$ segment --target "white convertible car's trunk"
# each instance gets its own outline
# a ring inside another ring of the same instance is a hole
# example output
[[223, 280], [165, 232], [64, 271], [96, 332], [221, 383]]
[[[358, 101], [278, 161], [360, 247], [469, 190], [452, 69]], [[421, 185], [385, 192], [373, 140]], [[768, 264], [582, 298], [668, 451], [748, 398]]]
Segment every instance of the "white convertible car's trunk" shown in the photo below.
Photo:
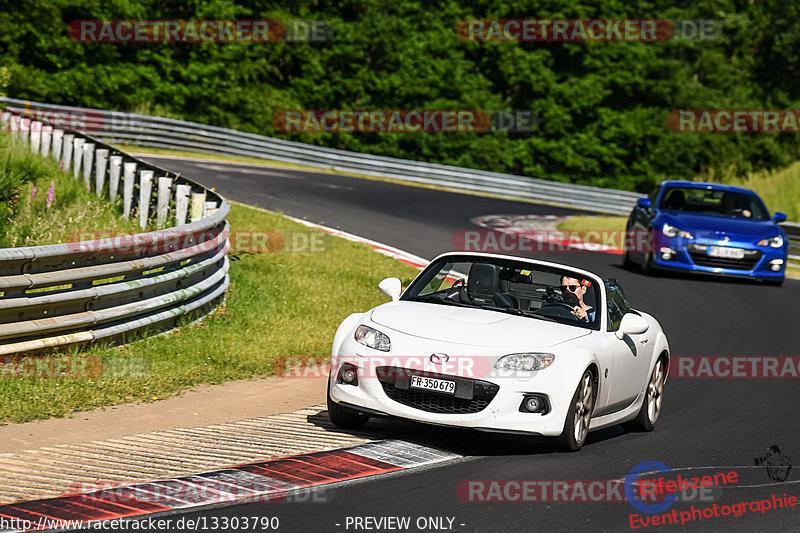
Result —
[[378, 324], [409, 335], [449, 343], [491, 347], [501, 347], [536, 346], [542, 348], [562, 343], [592, 333], [589, 329], [494, 311], [419, 302], [397, 301], [378, 306], [371, 314], [371, 320]]

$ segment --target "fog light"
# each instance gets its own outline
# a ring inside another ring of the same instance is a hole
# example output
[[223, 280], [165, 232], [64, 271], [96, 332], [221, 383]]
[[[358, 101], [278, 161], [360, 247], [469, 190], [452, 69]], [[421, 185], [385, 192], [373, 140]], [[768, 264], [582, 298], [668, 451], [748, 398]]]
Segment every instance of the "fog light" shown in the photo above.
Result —
[[781, 267], [783, 264], [783, 259], [775, 259], [771, 261], [770, 269], [773, 271], [780, 271]]
[[660, 250], [661, 254], [661, 258], [664, 260], [671, 260], [675, 256], [675, 252], [673, 249], [666, 247], [662, 247]]
[[529, 395], [524, 397], [521, 405], [520, 406], [520, 412], [539, 413], [545, 413], [549, 410], [547, 400], [543, 396], [537, 395]]
[[350, 364], [346, 363], [341, 366], [338, 374], [337, 381], [340, 383], [351, 385], [358, 385], [357, 372], [357, 367]]
[[531, 412], [536, 412], [540, 410], [542, 406], [541, 400], [537, 397], [530, 397], [526, 399], [525, 404], [526, 409]]

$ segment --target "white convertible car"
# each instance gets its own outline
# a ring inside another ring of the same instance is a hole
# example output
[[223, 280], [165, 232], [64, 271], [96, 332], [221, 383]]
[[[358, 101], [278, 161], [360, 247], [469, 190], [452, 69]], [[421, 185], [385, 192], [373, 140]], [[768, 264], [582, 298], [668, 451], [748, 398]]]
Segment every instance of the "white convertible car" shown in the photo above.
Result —
[[669, 363], [669, 346], [660, 325], [651, 315], [631, 309], [618, 283], [569, 266], [490, 253], [445, 253], [432, 261], [404, 291], [398, 278], [387, 278], [379, 284], [380, 292], [392, 300], [363, 313], [350, 314], [340, 325], [334, 337], [328, 393], [328, 413], [333, 424], [351, 428], [363, 426], [371, 415], [398, 417], [426, 423], [484, 430], [556, 437], [558, 448], [575, 451], [582, 447], [589, 431], [622, 423], [630, 430], [651, 431], [659, 416]]

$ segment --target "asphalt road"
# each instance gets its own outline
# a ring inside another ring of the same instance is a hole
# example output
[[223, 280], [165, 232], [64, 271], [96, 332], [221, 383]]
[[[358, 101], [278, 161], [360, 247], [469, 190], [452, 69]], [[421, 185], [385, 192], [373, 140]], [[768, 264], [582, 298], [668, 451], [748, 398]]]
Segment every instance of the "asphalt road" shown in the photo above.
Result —
[[[777, 444], [785, 457], [800, 459], [800, 421], [796, 379], [671, 379], [667, 384], [664, 407], [656, 430], [646, 434], [628, 434], [618, 427], [591, 434], [587, 445], [577, 454], [553, 453], [543, 442], [438, 428], [422, 427], [420, 439], [432, 439], [464, 454], [467, 459], [435, 469], [360, 481], [325, 491], [322, 501], [230, 506], [176, 515], [182, 517], [278, 516], [281, 531], [356, 531], [352, 517], [410, 516], [410, 531], [447, 528], [417, 527], [419, 517], [451, 517], [453, 531], [529, 530], [534, 531], [630, 531], [629, 516], [636, 513], [628, 503], [489, 503], [460, 501], [455, 492], [460, 481], [488, 479], [535, 480], [604, 480], [624, 478], [633, 466], [645, 461], [659, 461], [694, 476], [735, 469], [740, 475], [738, 483], [715, 493], [717, 504], [731, 504], [786, 494], [800, 497], [798, 466], [784, 482], [770, 480], [766, 468], [754, 465], [754, 456]], [[469, 221], [478, 216], [496, 214], [573, 214], [568, 209], [422, 189], [343, 176], [219, 163], [158, 159], [154, 163], [192, 177], [229, 198], [348, 231], [426, 257], [451, 249], [454, 232], [477, 228]], [[651, 277], [621, 269], [619, 256], [587, 252], [536, 253], [536, 257], [575, 265], [620, 280], [633, 306], [657, 316], [670, 340], [673, 355], [800, 355], [800, 281], [788, 280], [782, 288], [737, 281], [666, 276]], [[658, 530], [684, 528], [690, 531], [800, 531], [798, 508], [690, 521], [685, 525], [658, 526]], [[677, 502], [671, 509], [688, 510], [692, 502]], [[697, 507], [710, 506], [710, 502], [693, 502]]]

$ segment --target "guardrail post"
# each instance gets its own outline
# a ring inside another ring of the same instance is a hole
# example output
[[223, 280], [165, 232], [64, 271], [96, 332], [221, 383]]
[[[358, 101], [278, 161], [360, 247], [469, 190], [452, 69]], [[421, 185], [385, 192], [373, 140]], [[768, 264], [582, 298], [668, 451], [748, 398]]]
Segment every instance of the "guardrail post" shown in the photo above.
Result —
[[47, 125], [43, 125], [41, 132], [41, 155], [45, 157], [49, 156], [51, 145], [52, 127]]
[[38, 153], [40, 149], [42, 128], [43, 124], [38, 121], [33, 121], [30, 125], [30, 145], [32, 153]]
[[191, 194], [191, 185], [177, 185], [176, 190], [176, 225], [179, 226], [185, 224], [189, 205], [189, 198]]
[[152, 184], [154, 171], [148, 170], [141, 170], [139, 184], [140, 188], [139, 207], [139, 224], [142, 229], [146, 228], [148, 220], [150, 199], [152, 190]]
[[62, 149], [61, 163], [61, 167], [64, 171], [68, 171], [72, 163], [73, 149], [74, 134], [64, 134]]
[[84, 181], [87, 186], [87, 191], [89, 187], [91, 172], [94, 154], [95, 144], [93, 143], [85, 143], [83, 146], [83, 171]]
[[53, 158], [58, 162], [61, 158], [62, 149], [64, 137], [64, 130], [54, 129], [52, 133], [52, 149], [51, 153]]
[[122, 156], [114, 155], [109, 158], [109, 198], [113, 203], [116, 199], [118, 190], [119, 181], [123, 158]]
[[5, 132], [10, 132], [15, 135], [15, 122], [13, 113], [8, 111], [0, 112], [0, 129]]
[[81, 165], [83, 158], [83, 146], [85, 142], [85, 139], [79, 137], [75, 137], [73, 141], [73, 171], [74, 177], [76, 180], [79, 176]]
[[217, 202], [213, 201], [206, 201], [208, 202], [204, 202], [204, 216], [210, 216], [214, 214], [215, 211], [216, 213], [217, 207]]
[[108, 159], [109, 149], [96, 149], [96, 156], [95, 180], [96, 188], [96, 195], [101, 196], [104, 188]]
[[157, 228], [160, 229], [166, 226], [170, 200], [171, 196], [172, 178], [164, 176], [158, 178], [157, 216]]
[[193, 193], [191, 196], [191, 210], [190, 217], [192, 223], [203, 218], [204, 214], [205, 192], [201, 193]]
[[137, 164], [136, 162], [125, 162], [124, 167], [123, 214], [123, 218], [127, 220], [131, 212]]
[[30, 139], [29, 135], [30, 133], [30, 126], [31, 120], [26, 117], [20, 117], [19, 124], [19, 138], [21, 138], [23, 142], [28, 143]]

